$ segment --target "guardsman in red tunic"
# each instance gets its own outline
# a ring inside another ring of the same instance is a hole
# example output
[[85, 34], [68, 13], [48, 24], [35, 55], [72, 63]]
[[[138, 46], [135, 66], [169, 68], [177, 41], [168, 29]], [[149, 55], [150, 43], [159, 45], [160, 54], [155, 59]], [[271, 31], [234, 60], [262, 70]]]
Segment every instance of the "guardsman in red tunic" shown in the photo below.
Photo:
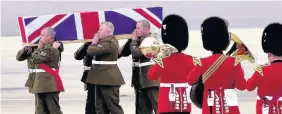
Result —
[[251, 78], [247, 80], [247, 85], [246, 89], [249, 91], [253, 91], [256, 87], [257, 89], [257, 95], [258, 93], [256, 108], [256, 114], [282, 114], [282, 104], [281, 106], [282, 100], [282, 67], [282, 25], [278, 23], [272, 23], [265, 28], [263, 32], [262, 39], [262, 47], [265, 53], [268, 53], [269, 63], [265, 65], [259, 65], [259, 66], [255, 68], [255, 71]]
[[202, 114], [241, 114], [238, 107], [237, 96], [235, 88], [240, 90], [244, 90], [246, 85], [246, 81], [244, 78], [244, 73], [240, 63], [240, 61], [243, 59], [231, 57], [223, 54], [223, 52], [228, 46], [230, 42], [228, 29], [226, 24], [224, 20], [218, 17], [209, 17], [202, 23], [201, 27], [203, 46], [205, 49], [211, 51], [212, 55], [205, 58], [195, 59], [195, 62], [199, 64], [189, 73], [188, 82], [191, 86], [201, 80], [204, 85], [204, 89], [202, 105]]
[[[180, 53], [187, 48], [189, 39], [188, 30], [188, 26], [184, 18], [177, 15], [169, 15], [164, 19], [162, 29], [162, 40], [164, 44], [170, 46], [162, 46], [167, 49], [162, 50], [161, 46], [161, 52], [168, 52], [163, 55], [168, 56], [162, 59], [161, 67], [159, 64], [155, 64], [149, 69], [148, 76], [149, 80], [158, 80], [160, 77], [160, 87], [158, 101], [158, 114], [190, 114], [191, 110], [190, 91], [191, 86], [187, 82], [187, 76], [194, 66], [192, 57], [188, 55]], [[171, 46], [174, 48], [169, 50], [176, 50], [173, 52], [169, 52], [167, 48]]]

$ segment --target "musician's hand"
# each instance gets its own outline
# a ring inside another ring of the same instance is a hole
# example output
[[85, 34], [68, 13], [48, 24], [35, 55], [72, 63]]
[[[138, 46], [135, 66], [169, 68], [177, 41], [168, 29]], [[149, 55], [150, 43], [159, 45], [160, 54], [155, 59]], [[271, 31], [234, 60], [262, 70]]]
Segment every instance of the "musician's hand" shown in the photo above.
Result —
[[58, 48], [60, 47], [61, 43], [57, 42], [55, 42], [52, 44], [53, 48], [59, 49]]
[[138, 40], [137, 33], [136, 34], [136, 29], [135, 29], [132, 34], [132, 40]]
[[43, 42], [41, 41], [39, 41], [38, 48], [43, 48], [45, 46]]

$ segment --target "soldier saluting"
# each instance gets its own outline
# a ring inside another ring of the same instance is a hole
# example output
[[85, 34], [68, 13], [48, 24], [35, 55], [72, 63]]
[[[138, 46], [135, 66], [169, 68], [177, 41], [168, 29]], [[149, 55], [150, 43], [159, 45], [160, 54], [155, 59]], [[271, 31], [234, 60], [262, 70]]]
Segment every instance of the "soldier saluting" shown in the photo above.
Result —
[[35, 69], [32, 69], [33, 72], [35, 72], [35, 78], [33, 86], [32, 91], [37, 96], [36, 107], [36, 114], [62, 114], [62, 113], [59, 102], [59, 93], [63, 91], [65, 91], [64, 90], [60, 76], [58, 75], [60, 59], [60, 52], [57, 48], [61, 45], [58, 43], [54, 43], [56, 33], [53, 28], [47, 27], [42, 30], [40, 36], [40, 40], [38, 46], [38, 48], [33, 52], [31, 56], [31, 60], [32, 64], [35, 64]]
[[92, 65], [90, 70], [86, 78], [85, 82], [94, 86], [95, 86], [96, 90], [96, 97], [95, 110], [97, 114], [124, 114], [122, 107], [119, 104], [120, 99], [119, 98], [119, 90], [121, 85], [125, 84], [124, 80], [120, 71], [117, 65], [117, 61], [119, 52], [119, 45], [117, 39], [113, 36], [114, 30], [114, 25], [110, 22], [102, 22], [100, 25], [99, 31], [96, 33], [93, 39], [91, 44], [88, 47], [86, 51], [88, 56], [90, 56], [94, 57], [94, 61], [92, 61]]
[[148, 71], [151, 65], [155, 63], [151, 62], [150, 63], [150, 58], [145, 57], [142, 53], [140, 49], [138, 48], [144, 39], [152, 35], [150, 31], [150, 23], [146, 20], [141, 20], [137, 22], [136, 27], [132, 34], [132, 39], [129, 39], [123, 47], [119, 56], [122, 57], [128, 57], [126, 56], [132, 55], [133, 64], [132, 69], [132, 86], [134, 87], [136, 99], [135, 103], [136, 107], [136, 114], [150, 114], [154, 111], [157, 114], [157, 104], [159, 88], [159, 84], [160, 84], [159, 80], [149, 80], [147, 76]]
[[[33, 91], [33, 87], [35, 79], [35, 72], [34, 72], [36, 68], [35, 64], [31, 61], [32, 55], [32, 54], [37, 48], [37, 46], [26, 46], [20, 50], [19, 51], [17, 54], [16, 58], [18, 61], [22, 61], [26, 60], [27, 61], [27, 65], [29, 72], [28, 78], [25, 84], [26, 85], [24, 86], [29, 88], [29, 93], [34, 93]], [[56, 49], [59, 45], [58, 51], [59, 49], [60, 53], [63, 52], [64, 48], [62, 43], [60, 42], [54, 42], [53, 44]], [[37, 102], [38, 97], [37, 94], [33, 94], [35, 95], [35, 101], [37, 104], [38, 100]], [[42, 107], [37, 107], [36, 105], [36, 110], [34, 111], [38, 112]]]

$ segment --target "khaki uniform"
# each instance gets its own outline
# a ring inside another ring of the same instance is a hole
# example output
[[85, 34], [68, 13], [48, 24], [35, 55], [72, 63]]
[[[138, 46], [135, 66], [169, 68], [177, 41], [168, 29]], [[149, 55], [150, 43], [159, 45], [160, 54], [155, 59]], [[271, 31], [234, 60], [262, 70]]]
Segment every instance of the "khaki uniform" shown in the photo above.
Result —
[[87, 47], [92, 43], [90, 42], [85, 42], [74, 54], [74, 58], [77, 60], [81, 60], [83, 59], [84, 68], [83, 73], [81, 80], [84, 84], [85, 83], [85, 90], [87, 90], [87, 97], [86, 101], [85, 114], [96, 114], [95, 109], [95, 88], [94, 84], [88, 84], [85, 82], [87, 77], [87, 76], [92, 64], [93, 56], [87, 56], [87, 51], [86, 53]]
[[[32, 90], [32, 92], [36, 94], [37, 100], [36, 106], [37, 110], [36, 109], [36, 114], [62, 114], [59, 103], [59, 92], [61, 92], [57, 90], [57, 84], [54, 76], [51, 75], [46, 72], [42, 71], [35, 71], [35, 77], [34, 84]], [[58, 67], [60, 60], [60, 54], [59, 50], [52, 47], [53, 42], [50, 43], [50, 44], [41, 49], [36, 49], [32, 54], [31, 60], [35, 65], [36, 63], [36, 69], [42, 69], [38, 67], [38, 64], [42, 64], [42, 63], [47, 65], [51, 68], [55, 68], [54, 69], [58, 68]]]
[[[35, 77], [35, 73], [32, 72], [31, 69], [35, 69], [35, 63], [34, 65], [31, 61], [31, 53], [38, 47], [32, 47], [32, 51], [30, 52], [29, 52], [24, 48], [21, 49], [17, 54], [16, 58], [18, 61], [22, 61], [27, 60], [27, 67], [28, 65], [29, 74], [25, 84], [25, 87], [28, 87], [29, 91], [29, 93], [32, 93], [32, 88], [34, 83]], [[35, 93], [34, 96], [35, 94], [35, 103], [37, 102], [37, 98]]]
[[120, 57], [125, 57], [130, 55], [131, 53], [133, 62], [132, 73], [132, 86], [134, 87], [136, 95], [136, 114], [151, 114], [154, 109], [155, 114], [156, 112], [157, 114], [157, 104], [158, 94], [159, 84], [160, 84], [159, 80], [150, 80], [147, 78], [147, 74], [149, 69], [151, 65], [138, 66], [138, 64], [142, 63], [146, 63], [150, 62], [150, 59], [144, 56], [141, 51], [142, 50], [138, 49], [144, 38], [145, 38], [152, 35], [151, 34], [150, 32], [149, 34], [143, 37], [136, 41], [131, 39], [127, 41], [125, 45], [123, 47], [119, 56]]
[[90, 56], [95, 56], [95, 64], [93, 61], [92, 65], [93, 64], [86, 79], [86, 83], [93, 84], [96, 86], [96, 101], [95, 105], [96, 111], [97, 114], [124, 114], [122, 107], [119, 104], [119, 90], [121, 85], [125, 84], [124, 80], [120, 71], [116, 63], [114, 62], [116, 62], [118, 58], [119, 48], [118, 42], [114, 36], [109, 36], [101, 41], [97, 46], [90, 45], [87, 50], [87, 54]]
[[25, 84], [26, 85], [24, 86], [29, 88], [29, 93], [32, 93], [32, 89], [35, 77], [35, 73], [31, 71], [33, 70], [31, 69], [35, 69], [35, 64], [31, 62], [31, 53], [38, 47], [32, 47], [32, 51], [30, 53], [26, 52], [28, 51], [24, 49], [26, 48], [21, 49], [17, 54], [16, 58], [18, 61], [22, 61], [27, 60], [27, 64], [29, 72], [28, 78]]

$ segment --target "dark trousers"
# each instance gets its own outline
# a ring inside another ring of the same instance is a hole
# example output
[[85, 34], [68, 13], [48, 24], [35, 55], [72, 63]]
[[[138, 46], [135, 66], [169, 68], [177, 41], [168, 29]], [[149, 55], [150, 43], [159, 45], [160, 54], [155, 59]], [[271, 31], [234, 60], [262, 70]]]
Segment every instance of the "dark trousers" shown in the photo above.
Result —
[[87, 90], [86, 88], [87, 92], [87, 97], [86, 101], [85, 114], [96, 114], [95, 107], [95, 103], [96, 89], [95, 85], [91, 84], [86, 84], [87, 88], [86, 86]]
[[36, 96], [36, 114], [63, 114], [60, 107], [59, 102], [59, 92], [49, 92], [45, 93], [37, 93]]
[[164, 113], [159, 113], [162, 114], [190, 114], [190, 112], [166, 112]]
[[159, 88], [157, 87], [153, 87], [145, 88], [141, 89], [137, 87], [133, 88], [135, 89], [136, 101], [135, 100], [136, 109], [135, 113], [138, 114], [152, 114], [154, 110], [155, 114], [159, 114], [157, 112], [157, 106], [158, 94]]
[[96, 85], [96, 101], [95, 105], [96, 111], [97, 114], [124, 114], [122, 107], [119, 104], [120, 101], [119, 96], [119, 92], [120, 86], [112, 86], [100, 85]]

